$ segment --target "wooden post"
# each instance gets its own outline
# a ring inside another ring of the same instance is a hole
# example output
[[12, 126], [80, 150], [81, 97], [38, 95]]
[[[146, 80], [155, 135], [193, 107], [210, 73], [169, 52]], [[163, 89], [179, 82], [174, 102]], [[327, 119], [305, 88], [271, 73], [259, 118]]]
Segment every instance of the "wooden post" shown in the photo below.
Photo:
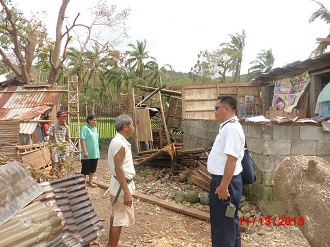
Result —
[[158, 98], [160, 107], [161, 115], [163, 122], [163, 124], [165, 132], [167, 143], [167, 145], [170, 145], [171, 141], [170, 143], [170, 138], [169, 133], [167, 127], [166, 121], [163, 108], [161, 96], [161, 92], [159, 90], [158, 92]]

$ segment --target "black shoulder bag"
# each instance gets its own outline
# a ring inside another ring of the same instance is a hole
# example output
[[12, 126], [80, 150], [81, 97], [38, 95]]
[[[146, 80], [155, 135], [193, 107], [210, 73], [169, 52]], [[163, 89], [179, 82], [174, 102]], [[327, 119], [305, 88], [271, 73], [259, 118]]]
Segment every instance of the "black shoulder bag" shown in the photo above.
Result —
[[251, 157], [247, 148], [247, 145], [245, 140], [244, 155], [244, 156], [241, 162], [243, 169], [243, 170], [241, 174], [242, 176], [243, 184], [247, 185], [248, 184], [252, 184], [256, 181], [257, 177], [256, 172], [256, 167], [255, 163]]

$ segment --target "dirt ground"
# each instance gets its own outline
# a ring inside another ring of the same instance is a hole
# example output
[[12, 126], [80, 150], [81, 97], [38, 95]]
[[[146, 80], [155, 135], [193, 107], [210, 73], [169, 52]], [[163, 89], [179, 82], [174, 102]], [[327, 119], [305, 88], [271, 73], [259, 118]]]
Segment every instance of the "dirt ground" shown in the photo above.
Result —
[[[129, 228], [123, 228], [120, 240], [126, 246], [134, 246], [141, 247], [145, 246], [156, 247], [169, 247], [173, 246], [196, 247], [211, 247], [210, 234], [210, 223], [196, 218], [179, 213], [136, 199], [134, 202], [135, 210], [136, 224]], [[243, 247], [256, 246], [300, 246], [298, 247], [310, 246], [297, 227], [291, 226], [262, 226], [258, 225], [250, 226], [241, 234]], [[90, 246], [105, 246], [108, 238], [110, 204], [109, 197], [103, 198], [104, 194], [107, 190], [99, 188], [88, 188], [88, 193], [93, 204], [95, 210], [101, 220], [103, 221], [105, 230], [104, 234]], [[107, 163], [105, 149], [99, 161], [95, 179], [105, 182], [109, 181], [110, 174]], [[74, 163], [78, 172], [80, 168], [80, 163]], [[139, 183], [136, 183], [137, 191], [139, 191]], [[139, 176], [139, 171], [136, 175]]]

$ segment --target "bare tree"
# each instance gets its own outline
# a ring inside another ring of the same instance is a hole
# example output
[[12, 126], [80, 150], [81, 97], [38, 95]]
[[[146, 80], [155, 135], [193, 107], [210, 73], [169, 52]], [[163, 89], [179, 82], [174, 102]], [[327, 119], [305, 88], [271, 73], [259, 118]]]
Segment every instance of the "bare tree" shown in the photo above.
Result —
[[[97, 27], [109, 28], [113, 30], [118, 29], [125, 30], [121, 33], [126, 34], [126, 29], [124, 23], [129, 13], [129, 8], [117, 13], [116, 6], [108, 7], [105, 0], [99, 1], [92, 11], [92, 20], [90, 24], [78, 23], [79, 14], [78, 12], [72, 23], [66, 22], [66, 9], [71, 0], [63, 0], [58, 13], [56, 28], [56, 36], [55, 41], [51, 41], [47, 36], [46, 28], [35, 18], [27, 21], [23, 14], [14, 8], [9, 8], [5, 0], [0, 0], [3, 9], [0, 13], [3, 20], [8, 20], [0, 22], [0, 34], [2, 34], [0, 41], [1, 45], [0, 50], [0, 54], [3, 60], [17, 76], [22, 77], [22, 82], [27, 83], [31, 80], [32, 76], [31, 72], [33, 63], [38, 56], [43, 63], [47, 57], [49, 72], [48, 83], [54, 84], [58, 76], [60, 69], [63, 68], [66, 58], [66, 52], [70, 41], [76, 40], [81, 48], [82, 55], [90, 44], [95, 44], [96, 41], [100, 43], [101, 51], [105, 52], [115, 44], [108, 41], [102, 43], [97, 36]], [[87, 30], [87, 35], [78, 35], [81, 28]], [[11, 49], [14, 54], [15, 59], [13, 60], [10, 55]], [[78, 67], [83, 60], [79, 59], [75, 67]], [[102, 33], [99, 30], [98, 34]]]

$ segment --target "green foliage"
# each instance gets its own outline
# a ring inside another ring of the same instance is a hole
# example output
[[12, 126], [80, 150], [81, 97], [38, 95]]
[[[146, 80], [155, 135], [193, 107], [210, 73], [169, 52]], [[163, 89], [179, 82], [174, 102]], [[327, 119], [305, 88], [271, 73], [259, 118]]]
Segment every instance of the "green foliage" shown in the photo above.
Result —
[[[314, 0], [311, 1], [315, 2], [319, 7], [320, 8], [313, 12], [309, 20], [309, 23], [311, 23], [318, 19], [323, 20], [326, 24], [330, 24], [330, 12], [323, 4], [318, 1]], [[311, 54], [316, 56], [324, 54], [326, 52], [328, 45], [329, 44], [324, 43], [320, 43], [317, 47]], [[330, 32], [326, 37], [326, 38], [330, 38]]]
[[194, 185], [194, 184], [190, 178], [187, 178], [186, 183], [186, 184], [190, 185]]
[[272, 49], [268, 49], [270, 50], [263, 50], [257, 54], [257, 59], [249, 63], [254, 66], [252, 66], [249, 68], [248, 73], [248, 80], [250, 81], [255, 79], [263, 73], [268, 73], [272, 70], [274, 63], [275, 59], [272, 53]]

